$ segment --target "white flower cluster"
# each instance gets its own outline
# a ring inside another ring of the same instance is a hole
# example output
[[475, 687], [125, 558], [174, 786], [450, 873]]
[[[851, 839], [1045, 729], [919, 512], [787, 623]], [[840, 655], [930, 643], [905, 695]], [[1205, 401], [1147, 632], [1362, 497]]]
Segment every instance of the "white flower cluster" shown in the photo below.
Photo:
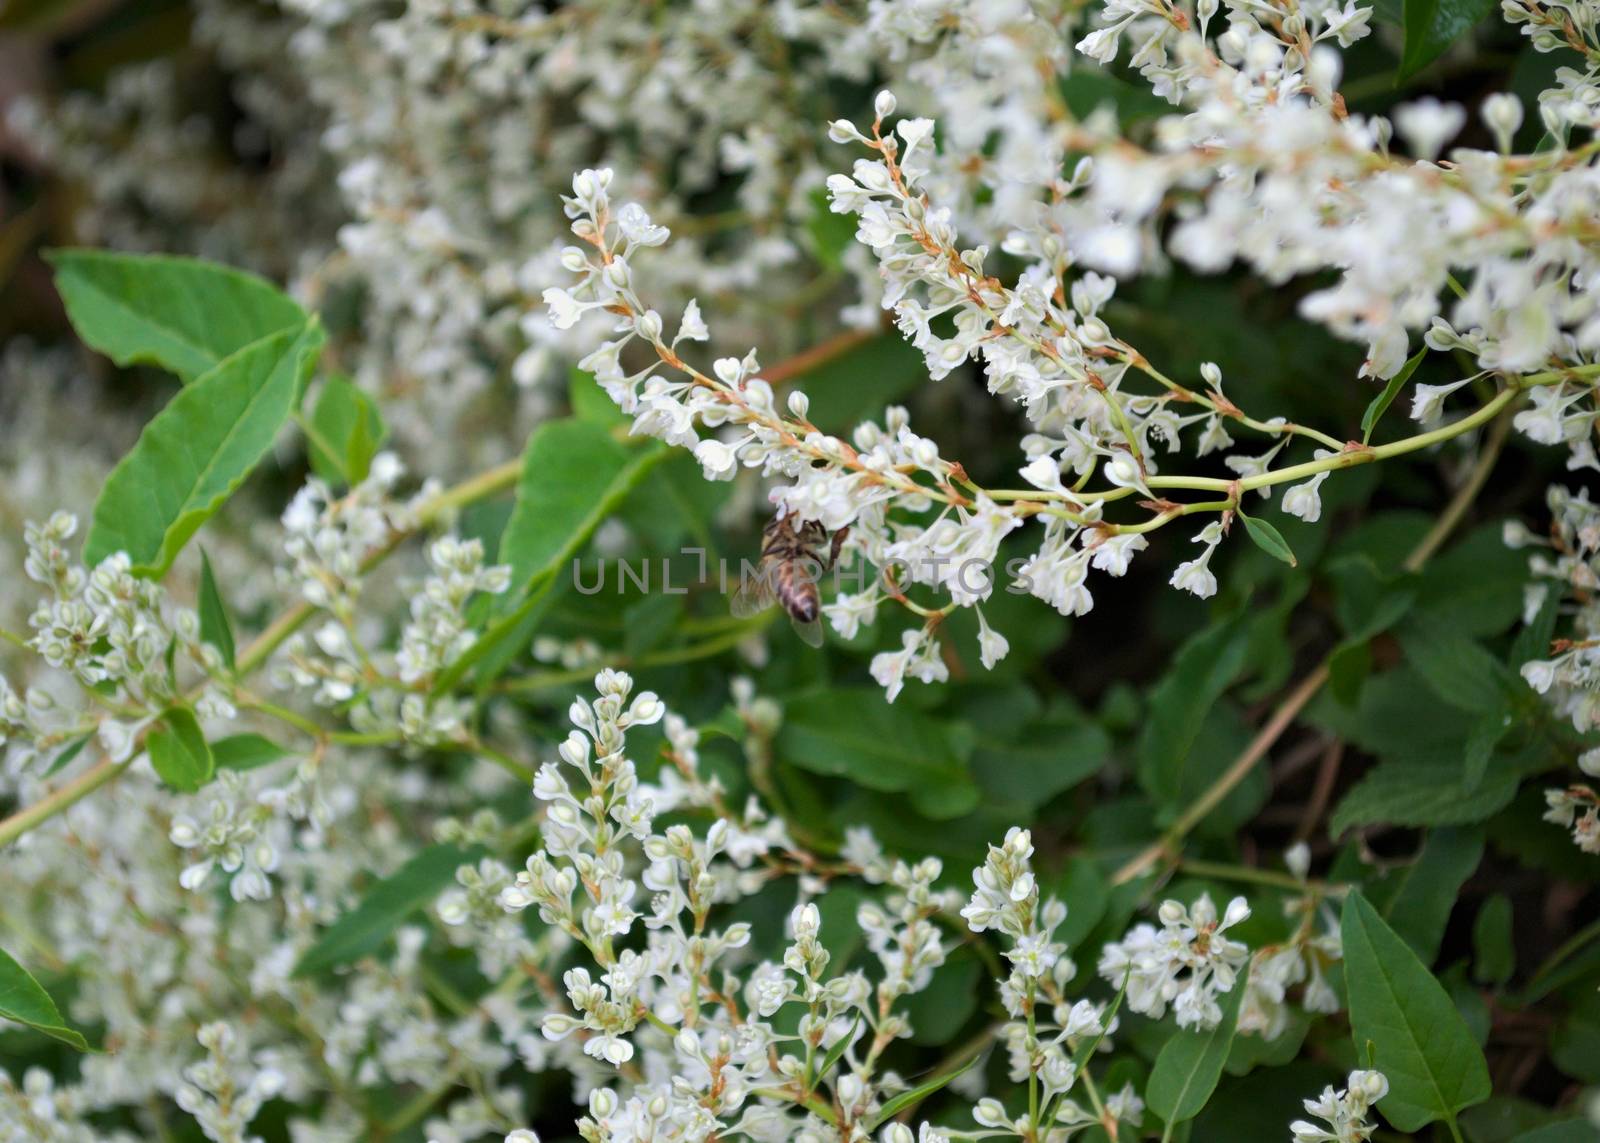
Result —
[[245, 1062], [232, 1028], [223, 1023], [209, 1023], [199, 1029], [197, 1039], [207, 1052], [206, 1058], [184, 1069], [183, 1081], [175, 1096], [178, 1106], [193, 1116], [206, 1138], [217, 1143], [261, 1143], [259, 1136], [247, 1135], [246, 1130], [264, 1102], [283, 1090], [285, 1077], [270, 1067], [254, 1067]]
[[[1087, 1108], [1071, 1097], [1083, 1053], [1107, 1047], [1117, 1024], [1107, 1004], [1068, 996], [1076, 969], [1053, 934], [1066, 916], [1065, 904], [1041, 897], [1031, 864], [1033, 846], [1027, 830], [1012, 829], [975, 872], [969, 901], [937, 887], [942, 863], [890, 861], [866, 830], [850, 830], [843, 868], [888, 891], [858, 907], [856, 921], [883, 974], [874, 986], [858, 968], [833, 971], [816, 904], [803, 900], [789, 914], [789, 944], [780, 961], [753, 961], [746, 951], [757, 934], [743, 921], [717, 928], [712, 911], [756, 894], [777, 874], [799, 871], [802, 896], [824, 866], [751, 802], [737, 815], [723, 805], [720, 787], [699, 777], [694, 738], [651, 692], [634, 695], [629, 675], [607, 669], [596, 676], [597, 700], [576, 700], [569, 713], [575, 729], [535, 778], [534, 795], [544, 804], [542, 846], [497, 897], [506, 911], [537, 908], [540, 918], [586, 950], [594, 965], [566, 969], [563, 994], [542, 1017], [542, 1032], [552, 1042], [580, 1041], [584, 1054], [614, 1069], [613, 1078], [590, 1091], [582, 1137], [609, 1143], [734, 1132], [763, 1140], [862, 1137], [883, 1122], [885, 1104], [908, 1085], [881, 1061], [885, 1049], [914, 1030], [899, 1002], [929, 988], [948, 951], [939, 924], [958, 914], [973, 933], [1001, 933], [1010, 970], [996, 983], [1009, 1019], [995, 1034], [1006, 1050], [1012, 1082], [1034, 1085], [1041, 1097], [1030, 1112], [1017, 1118], [995, 1097], [979, 1097], [972, 1114], [980, 1130], [1023, 1138], [1068, 1138], [1095, 1122], [1139, 1123], [1144, 1104], [1131, 1087]], [[1184, 952], [1190, 995], [1226, 991], [1248, 951], [1220, 935], [1202, 900]], [[627, 754], [627, 732], [665, 717], [669, 742], [662, 782], [646, 783]], [[713, 810], [710, 827], [657, 826], [657, 816], [691, 807]], [[473, 874], [449, 903], [453, 920], [464, 917], [481, 881]], [[923, 1124], [916, 1138], [928, 1143], [969, 1133]], [[884, 1139], [911, 1140], [910, 1128], [886, 1124]], [[1162, 916], [1175, 922], [1183, 907], [1169, 901]], [[1229, 908], [1231, 920], [1248, 913], [1240, 899]], [[1180, 1008], [1202, 1010], [1205, 1001], [1179, 999]], [[780, 1016], [790, 1005], [800, 1010], [796, 1024]]]
[[[1116, 1029], [1116, 1019], [1108, 1016], [1107, 1004], [1067, 998], [1065, 989], [1077, 972], [1063, 945], [1053, 940], [1054, 931], [1066, 918], [1067, 906], [1053, 897], [1042, 902], [1031, 866], [1032, 840], [1028, 830], [1013, 827], [1000, 846], [991, 846], [985, 864], [973, 872], [975, 894], [960, 913], [974, 932], [997, 930], [1007, 938], [1011, 974], [1000, 982], [1002, 1002], [1011, 1020], [999, 1031], [1010, 1061], [1009, 1079], [1017, 1083], [1037, 1083], [1043, 1098], [1039, 1112], [1014, 1119], [1007, 1115], [999, 1099], [982, 1099], [973, 1113], [979, 1124], [1030, 1139], [1057, 1132], [1065, 1139], [1102, 1119], [1067, 1095], [1078, 1079], [1077, 1055], [1082, 1048], [1110, 1047], [1106, 1037]], [[1142, 1103], [1130, 1094], [1119, 1105], [1111, 1124], [1121, 1120], [1137, 1126], [1142, 1114]]]
[[1160, 1019], [1171, 1004], [1179, 1027], [1214, 1028], [1223, 1016], [1216, 995], [1231, 992], [1250, 954], [1247, 946], [1222, 934], [1251, 915], [1244, 897], [1232, 898], [1220, 920], [1209, 894], [1204, 894], [1188, 908], [1173, 899], [1163, 903], [1159, 911], [1160, 929], [1145, 923], [1137, 924], [1121, 941], [1106, 945], [1097, 964], [1100, 977], [1126, 990], [1126, 1002], [1132, 1011]]
[[[380, 740], [388, 736], [422, 747], [464, 741], [471, 701], [448, 694], [435, 695], [432, 687], [439, 674], [472, 649], [478, 633], [467, 617], [468, 604], [477, 593], [504, 594], [511, 585], [508, 565], [485, 566], [483, 543], [446, 536], [430, 543], [427, 554], [433, 572], [411, 596], [410, 615], [390, 665], [379, 661], [364, 643], [350, 603], [360, 583], [363, 559], [380, 546], [404, 534], [381, 504], [367, 503], [375, 480], [381, 496], [394, 477], [387, 472], [381, 476], [376, 471], [343, 500], [325, 501], [326, 489], [316, 480], [297, 497], [286, 516], [290, 553], [306, 578], [302, 594], [333, 613], [310, 637], [297, 634], [285, 643], [278, 678], [283, 685], [310, 691], [318, 705], [347, 707], [353, 728]], [[322, 511], [313, 519], [309, 504], [322, 502]], [[307, 550], [313, 539], [317, 555], [313, 561]], [[407, 528], [415, 527], [415, 517], [402, 520]]]
[[[1433, 161], [1461, 125], [1461, 110], [1426, 101], [1403, 108], [1395, 121], [1414, 158], [1390, 155], [1388, 121], [1349, 116], [1335, 95], [1335, 49], [1365, 35], [1368, 12], [1353, 5], [1294, 11], [1269, 22], [1251, 5], [1230, 6], [1228, 31], [1217, 36], [1161, 4], [1112, 5], [1079, 49], [1110, 60], [1125, 36], [1138, 41], [1135, 62], [1161, 93], [1196, 110], [1162, 120], [1158, 148], [1141, 152], [1099, 120], [1051, 124], [1055, 152], [1088, 152], [1065, 180], [1050, 172], [1034, 183], [1034, 203], [1013, 202], [1000, 250], [1025, 268], [1008, 282], [989, 269], [989, 246], [962, 244], [957, 221], [971, 213], [952, 170], [972, 157], [960, 147], [934, 148], [932, 119], [902, 119], [888, 131], [898, 100], [881, 91], [869, 130], [837, 119], [829, 135], [874, 152], [827, 181], [832, 210], [858, 216], [857, 239], [879, 262], [881, 299], [936, 381], [971, 359], [980, 362], [991, 392], [1015, 399], [1030, 421], [1020, 491], [981, 489], [898, 409], [841, 440], [809, 422], [805, 394], [792, 391], [782, 411], [752, 352], [702, 373], [679, 355], [685, 344], [710, 337], [698, 303], [687, 304], [672, 338], [635, 288], [640, 252], [670, 238], [636, 203], [612, 208], [610, 169], [580, 171], [564, 204], [583, 247], [567, 247], [561, 261], [580, 283], [543, 292], [553, 323], [570, 328], [591, 312], [612, 314], [617, 335], [583, 361], [640, 432], [695, 451], [709, 479], [731, 479], [742, 466], [783, 481], [770, 494], [779, 512], [849, 532], [847, 548], [886, 573], [864, 591], [833, 599], [824, 610], [841, 634], [854, 635], [890, 597], [929, 620], [873, 668], [891, 698], [908, 675], [932, 682], [946, 676], [933, 633], [938, 616], [990, 597], [1001, 541], [1035, 516], [1044, 526], [1034, 555], [1007, 565], [1017, 585], [1070, 615], [1091, 609], [1090, 569], [1121, 575], [1153, 529], [1199, 511], [1217, 515], [1194, 536], [1202, 551], [1173, 570], [1171, 585], [1206, 598], [1219, 589], [1211, 563], [1250, 491], [1292, 482], [1284, 508], [1310, 522], [1321, 517], [1320, 486], [1334, 469], [1377, 458], [1373, 450], [1279, 418], [1251, 418], [1224, 395], [1220, 370], [1208, 364], [1193, 388], [1168, 377], [1106, 325], [1117, 273], [1135, 273], [1155, 259], [1168, 202], [1182, 202], [1168, 241], [1175, 255], [1207, 271], [1244, 259], [1272, 281], [1327, 268], [1340, 270], [1339, 284], [1306, 297], [1305, 314], [1369, 346], [1365, 374], [1388, 379], [1405, 363], [1413, 331], [1424, 330], [1431, 349], [1463, 351], [1511, 381], [1475, 414], [1441, 430], [1447, 398], [1470, 381], [1417, 388], [1412, 415], [1431, 429], [1403, 445], [1418, 448], [1481, 423], [1528, 390], [1532, 402], [1515, 423], [1536, 440], [1572, 443], [1574, 463], [1584, 463], [1593, 418], [1591, 340], [1599, 347], [1583, 218], [1600, 197], [1589, 150], [1544, 152], [1537, 159], [1457, 150], [1445, 165]], [[1229, 423], [1273, 438], [1265, 452], [1224, 456], [1237, 480], [1163, 474], [1157, 455], [1179, 451], [1189, 432], [1195, 456], [1232, 447]], [[1447, 321], [1436, 299], [1458, 272], [1473, 282]], [[1151, 518], [1113, 523], [1107, 506], [1138, 493]], [[981, 620], [985, 666], [1005, 655], [1006, 639]], [[945, 606], [914, 604], [903, 589], [915, 583], [947, 594]], [[1164, 498], [1178, 488], [1223, 493], [1224, 500], [1178, 502]], [[1297, 437], [1314, 443], [1309, 461], [1278, 464]], [[1513, 110], [1502, 99], [1486, 113], [1505, 135]], [[1387, 264], [1403, 248], [1404, 268]]]
[[1386, 1077], [1380, 1072], [1373, 1070], [1357, 1070], [1349, 1073], [1346, 1089], [1336, 1091], [1330, 1084], [1318, 1099], [1303, 1101], [1307, 1112], [1327, 1123], [1327, 1128], [1302, 1119], [1291, 1124], [1292, 1143], [1364, 1143], [1371, 1138], [1377, 1127], [1367, 1119], [1370, 1108], [1387, 1094], [1389, 1086]]
[[430, 481], [409, 501], [398, 501], [392, 494], [405, 470], [396, 456], [383, 452], [373, 459], [368, 476], [343, 496], [336, 496], [326, 482], [313, 476], [289, 503], [280, 520], [285, 533], [284, 550], [292, 563], [277, 571], [280, 583], [297, 591], [312, 606], [329, 611], [342, 620], [350, 619], [361, 592], [367, 562], [398, 536], [415, 529], [417, 510], [438, 488]]
[[[167, 58], [114, 70], [103, 91], [73, 93], [51, 102], [16, 99], [7, 127], [84, 194], [74, 221], [83, 242], [122, 248], [184, 250], [293, 279], [311, 303], [356, 301], [342, 354], [353, 380], [381, 398], [397, 442], [431, 449], [439, 474], [466, 472], [505, 458], [553, 403], [550, 387], [595, 340], [591, 329], [559, 330], [526, 307], [555, 269], [563, 222], [553, 196], [574, 168], [587, 161], [633, 173], [630, 192], [657, 204], [663, 217], [691, 221], [673, 258], [650, 271], [650, 292], [673, 300], [716, 295], [725, 330], [742, 342], [773, 327], [765, 310], [772, 294], [801, 295], [821, 284], [864, 292], [866, 304], [846, 306], [836, 321], [871, 326], [874, 270], [862, 251], [849, 251], [833, 266], [805, 236], [826, 170], [806, 115], [885, 71], [961, 112], [971, 147], [998, 133], [1008, 160], [1047, 164], [1038, 133], [1081, 13], [1043, 0], [986, 4], [774, 3], [744, 0], [638, 15], [607, 0], [578, 0], [553, 10], [462, 0], [391, 5], [374, 0], [293, 0], [258, 8], [196, 0], [192, 55], [213, 57], [240, 120], [228, 133], [194, 108], [188, 69]], [[695, 219], [708, 192], [732, 184], [725, 208]]]
[[[1535, 577], [1526, 601], [1524, 619], [1533, 624], [1546, 606], [1555, 606], [1566, 619], [1570, 634], [1553, 642], [1550, 657], [1531, 660], [1520, 665], [1521, 677], [1581, 734], [1600, 728], [1600, 609], [1594, 592], [1600, 585], [1600, 506], [1591, 502], [1587, 489], [1572, 490], [1553, 485], [1546, 494], [1552, 522], [1547, 536], [1541, 537], [1519, 523], [1508, 524], [1504, 537], [1512, 547], [1533, 549], [1530, 564]], [[1571, 831], [1575, 844], [1586, 853], [1600, 854], [1600, 796], [1590, 784], [1575, 783], [1567, 787], [1546, 790], [1547, 820]], [[1577, 766], [1588, 777], [1600, 779], [1600, 749], [1591, 749], [1578, 756]]]
[[27, 644], [47, 664], [78, 685], [71, 701], [60, 687], [41, 683], [19, 693], [0, 675], [0, 744], [18, 768], [52, 754], [56, 760], [83, 749], [92, 738], [111, 761], [124, 763], [136, 756], [147, 728], [164, 709], [185, 699], [194, 684], [196, 711], [203, 717], [229, 719], [236, 713], [225, 689], [211, 684], [221, 660], [217, 650], [201, 642], [196, 611], [173, 604], [160, 584], [132, 575], [128, 557], [119, 551], [90, 569], [73, 558], [65, 546], [79, 530], [76, 516], [57, 511], [43, 523], [27, 523], [25, 573], [50, 591], [28, 618], [34, 634]]
[[[1291, 898], [1285, 902], [1285, 914], [1300, 918], [1290, 939], [1282, 944], [1259, 948], [1253, 955], [1245, 993], [1241, 1000], [1237, 1029], [1272, 1041], [1284, 1032], [1291, 1017], [1287, 997], [1290, 989], [1302, 985], [1301, 1002], [1306, 1013], [1332, 1013], [1340, 1010], [1340, 1001], [1327, 976], [1328, 969], [1343, 958], [1339, 921], [1326, 898], [1309, 890], [1304, 896]], [[1309, 847], [1301, 841], [1286, 854], [1291, 873], [1304, 885], [1310, 859]]]

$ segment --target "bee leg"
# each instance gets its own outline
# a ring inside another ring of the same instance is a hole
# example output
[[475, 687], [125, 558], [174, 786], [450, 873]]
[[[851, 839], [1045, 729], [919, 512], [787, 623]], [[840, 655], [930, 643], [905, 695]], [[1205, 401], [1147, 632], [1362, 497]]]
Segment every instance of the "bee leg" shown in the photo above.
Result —
[[831, 570], [838, 562], [843, 545], [847, 538], [851, 527], [847, 525], [834, 533], [830, 546], [827, 570]]

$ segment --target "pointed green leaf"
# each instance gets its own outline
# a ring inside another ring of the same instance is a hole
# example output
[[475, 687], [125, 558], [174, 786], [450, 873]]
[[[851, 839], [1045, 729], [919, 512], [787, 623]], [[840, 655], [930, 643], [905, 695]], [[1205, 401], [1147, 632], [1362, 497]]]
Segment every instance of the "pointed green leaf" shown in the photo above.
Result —
[[78, 737], [63, 748], [52, 761], [43, 776], [48, 777], [58, 772], [64, 768], [79, 755], [87, 744], [94, 736], [92, 732]]
[[0, 1018], [22, 1024], [70, 1045], [81, 1052], [92, 1050], [82, 1034], [67, 1026], [55, 1004], [48, 994], [26, 970], [4, 950], [0, 948]]
[[327, 482], [351, 486], [360, 483], [369, 473], [372, 460], [387, 437], [388, 429], [374, 400], [346, 377], [334, 373], [324, 381], [313, 410], [306, 422], [309, 457], [314, 471]]
[[1461, 784], [1464, 791], [1469, 792], [1476, 790], [1487, 774], [1490, 762], [1497, 747], [1515, 725], [1512, 715], [1502, 711], [1490, 711], [1473, 720], [1470, 728], [1463, 759]]
[[146, 426], [136, 445], [110, 473], [96, 504], [84, 552], [85, 561], [92, 565], [121, 550], [129, 555], [136, 574], [158, 577], [164, 574], [189, 538], [219, 509], [271, 447], [310, 374], [324, 336], [314, 319], [310, 325], [268, 336], [231, 355], [179, 392]]
[[193, 792], [209, 782], [215, 773], [215, 760], [193, 713], [187, 707], [172, 707], [162, 715], [162, 725], [149, 734], [146, 744], [152, 766], [167, 785], [182, 792]]
[[297, 304], [265, 280], [230, 268], [190, 258], [125, 254], [90, 249], [60, 249], [46, 255], [56, 270], [55, 281], [75, 330], [86, 343], [121, 365], [148, 363], [169, 369], [188, 383], [243, 347], [271, 335], [303, 327], [309, 319]]
[[839, 1038], [825, 1054], [811, 1080], [813, 1085], [827, 1077], [855, 1040], [860, 1024], [860, 1014], [858, 1013], [848, 1032]]
[[1345, 707], [1354, 707], [1359, 700], [1362, 688], [1371, 671], [1372, 661], [1370, 641], [1365, 639], [1345, 639], [1328, 656], [1329, 689], [1336, 700]]
[[435, 680], [433, 694], [445, 693], [481, 662], [492, 666], [477, 676], [477, 685], [484, 688], [510, 660], [504, 653], [509, 646], [524, 647], [568, 567], [599, 526], [617, 510], [651, 470], [673, 452], [656, 441], [634, 449], [618, 443], [604, 427], [587, 421], [569, 419], [544, 423], [533, 434], [526, 449], [515, 506], [500, 539], [499, 560], [512, 566], [512, 587], [501, 612], [474, 645]]
[[1170, 808], [1191, 803], [1209, 781], [1189, 768], [1190, 756], [1207, 718], [1223, 694], [1248, 669], [1250, 641], [1249, 615], [1238, 615], [1213, 625], [1187, 640], [1173, 658], [1171, 667], [1150, 693], [1149, 716], [1144, 723], [1138, 745], [1138, 780], [1143, 789], [1162, 806]]
[[1222, 1015], [1216, 1027], [1208, 1031], [1187, 1030], [1178, 1032], [1162, 1047], [1151, 1074], [1146, 1093], [1148, 1105], [1169, 1124], [1190, 1120], [1201, 1111], [1217, 1086], [1235, 1034], [1239, 1009], [1247, 983], [1248, 969], [1247, 965], [1221, 1003]]
[[1564, 594], [1549, 581], [1545, 581], [1543, 598], [1535, 617], [1516, 635], [1509, 660], [1514, 667], [1533, 659], [1543, 659], [1549, 657], [1557, 619]]
[[454, 880], [457, 867], [476, 861], [483, 851], [475, 848], [465, 850], [449, 844], [437, 844], [424, 849], [393, 874], [373, 884], [356, 907], [336, 920], [301, 957], [292, 974], [300, 978], [350, 963], [374, 952], [410, 915], [432, 902]]
[[914, 1107], [972, 1069], [984, 1057], [981, 1051], [972, 1054], [964, 1063], [890, 1099], [873, 1116], [867, 1128], [869, 1134], [908, 1108]]
[[1368, 888], [1372, 905], [1426, 963], [1436, 957], [1448, 920], [1462, 888], [1480, 864], [1484, 848], [1483, 830], [1476, 828], [1444, 827], [1429, 832], [1415, 861], [1392, 871]]
[[1276, 527], [1266, 520], [1245, 515], [1241, 510], [1235, 514], [1243, 521], [1250, 539], [1260, 548], [1275, 558], [1293, 567], [1299, 565], [1296, 557]]
[[1343, 797], [1329, 820], [1329, 834], [1335, 838], [1351, 827], [1378, 823], [1407, 826], [1463, 824], [1485, 820], [1511, 802], [1517, 790], [1518, 774], [1488, 768], [1468, 787], [1462, 761], [1384, 761], [1368, 771]]
[[235, 646], [231, 623], [207, 554], [202, 548], [201, 555], [202, 562], [198, 604], [201, 640], [217, 648], [230, 672], [235, 668]]
[[573, 369], [569, 377], [569, 401], [574, 418], [595, 424], [608, 429], [620, 427], [624, 429], [631, 425], [632, 418], [621, 411], [611, 397], [596, 381], [593, 374], [579, 370]]
[[1406, 80], [1443, 54], [1456, 40], [1497, 9], [1496, 0], [1403, 0], [1404, 47], [1401, 61], [1396, 77], [1397, 83]]
[[[1376, 424], [1410, 378], [1428, 352], [1428, 348], [1424, 346], [1404, 364], [1388, 382], [1382, 392], [1369, 404], [1362, 417], [1361, 426], [1363, 432], [1362, 443], [1367, 443]], [[1422, 0], [1426, 3], [1432, 0]]]
[[1387, 1120], [1400, 1131], [1413, 1132], [1438, 1119], [1453, 1120], [1458, 1111], [1490, 1097], [1490, 1084], [1485, 1058], [1445, 989], [1359, 892], [1349, 892], [1342, 911], [1341, 930], [1350, 1015], [1357, 1057], [1365, 1060], [1370, 1043], [1375, 1067], [1386, 1075], [1391, 1089], [1378, 1106]]
[[290, 752], [264, 736], [251, 732], [226, 737], [210, 744], [216, 768], [242, 771], [258, 768], [290, 756]]
[[1520, 681], [1499, 659], [1474, 640], [1461, 635], [1438, 622], [1417, 617], [1400, 627], [1398, 635], [1407, 660], [1441, 699], [1462, 710], [1484, 718], [1507, 709], [1511, 696], [1522, 689]]
[[1484, 901], [1475, 918], [1473, 929], [1473, 976], [1481, 982], [1501, 985], [1509, 980], [1515, 969], [1515, 945], [1513, 933], [1513, 905], [1505, 894], [1496, 893]]
[[777, 759], [812, 773], [843, 777], [867, 789], [905, 794], [921, 814], [941, 821], [971, 812], [980, 803], [980, 790], [967, 768], [975, 738], [970, 725], [936, 718], [904, 706], [887, 704], [877, 689], [839, 687], [805, 693], [789, 700], [775, 745]]
[[525, 451], [515, 506], [500, 541], [499, 560], [512, 566], [512, 596], [517, 597], [538, 577], [553, 571], [565, 571], [565, 565], [666, 450], [654, 444], [638, 450], [618, 442], [604, 426], [585, 420], [568, 419], [544, 423], [534, 432]]

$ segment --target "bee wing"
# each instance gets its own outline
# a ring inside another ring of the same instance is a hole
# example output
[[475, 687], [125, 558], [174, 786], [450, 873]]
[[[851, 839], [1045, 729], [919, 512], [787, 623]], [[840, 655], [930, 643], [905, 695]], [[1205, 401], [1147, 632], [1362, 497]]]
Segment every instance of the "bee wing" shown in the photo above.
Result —
[[790, 621], [795, 631], [804, 642], [814, 648], [819, 648], [823, 646], [824, 640], [822, 625], [820, 617], [813, 619], [808, 622], [803, 623], [791, 616]]
[[761, 571], [753, 576], [741, 576], [739, 584], [730, 601], [730, 610], [734, 616], [742, 618], [754, 616], [774, 605], [775, 599], [771, 589], [771, 577], [767, 572], [767, 567], [763, 564]]

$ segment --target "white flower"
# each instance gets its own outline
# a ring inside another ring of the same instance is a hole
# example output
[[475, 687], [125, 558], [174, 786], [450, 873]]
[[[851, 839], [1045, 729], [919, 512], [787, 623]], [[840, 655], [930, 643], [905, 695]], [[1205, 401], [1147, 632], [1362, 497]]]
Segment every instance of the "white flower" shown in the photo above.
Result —
[[1466, 113], [1459, 105], [1443, 103], [1431, 97], [1425, 98], [1399, 106], [1394, 113], [1395, 127], [1404, 138], [1417, 158], [1427, 161], [1434, 160], [1446, 144], [1458, 134], [1466, 122]]
[[708, 437], [694, 446], [694, 455], [708, 480], [730, 480], [738, 469], [737, 458], [734, 450], [721, 441]]
[[1337, 1091], [1329, 1085], [1317, 1099], [1304, 1101], [1304, 1106], [1309, 1113], [1327, 1123], [1327, 1128], [1302, 1120], [1292, 1123], [1290, 1129], [1294, 1143], [1363, 1143], [1371, 1137], [1377, 1126], [1367, 1120], [1368, 1109], [1387, 1094], [1388, 1082], [1381, 1072], [1373, 1071], [1354, 1071], [1349, 1074], [1346, 1089]]
[[980, 627], [979, 638], [980, 660], [985, 669], [993, 669], [996, 663], [1005, 658], [1009, 650], [1009, 644], [1005, 637], [990, 627], [982, 610], [978, 607], [977, 612]]

